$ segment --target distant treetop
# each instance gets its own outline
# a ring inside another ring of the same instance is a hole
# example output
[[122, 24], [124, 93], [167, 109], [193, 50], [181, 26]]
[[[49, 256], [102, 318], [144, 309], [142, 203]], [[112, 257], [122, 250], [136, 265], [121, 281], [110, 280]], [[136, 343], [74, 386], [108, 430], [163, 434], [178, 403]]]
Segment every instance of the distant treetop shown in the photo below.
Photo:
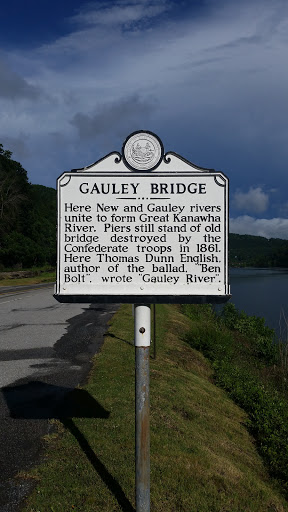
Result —
[[11, 159], [12, 153], [12, 152], [8, 150], [4, 150], [3, 147], [3, 146], [0, 142], [0, 155], [1, 155], [9, 159]]

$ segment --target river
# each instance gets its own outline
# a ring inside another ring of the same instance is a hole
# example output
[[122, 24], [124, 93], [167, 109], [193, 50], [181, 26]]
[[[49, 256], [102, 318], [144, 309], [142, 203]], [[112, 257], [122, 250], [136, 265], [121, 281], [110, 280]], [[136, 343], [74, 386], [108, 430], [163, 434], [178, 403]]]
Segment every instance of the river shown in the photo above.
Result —
[[[288, 268], [231, 268], [230, 271], [231, 300], [239, 310], [243, 310], [248, 314], [264, 317], [266, 325], [274, 329], [278, 336], [280, 331], [279, 323], [281, 311], [283, 311], [288, 321]], [[283, 332], [284, 324], [281, 320], [281, 328]]]

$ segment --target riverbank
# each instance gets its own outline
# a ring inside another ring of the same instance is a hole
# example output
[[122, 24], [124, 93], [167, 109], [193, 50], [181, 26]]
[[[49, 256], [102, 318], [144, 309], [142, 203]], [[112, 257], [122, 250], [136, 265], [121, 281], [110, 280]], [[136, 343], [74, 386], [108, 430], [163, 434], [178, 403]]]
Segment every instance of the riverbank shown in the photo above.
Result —
[[[189, 345], [190, 334], [196, 329], [209, 332], [210, 312], [205, 306], [200, 309], [194, 306], [194, 318], [183, 314], [178, 306], [158, 305], [157, 310], [157, 360], [151, 359], [151, 509], [160, 512], [186, 512], [194, 510], [198, 512], [235, 512], [241, 510], [263, 512], [269, 510], [279, 512], [288, 511], [288, 505], [275, 482], [271, 480], [256, 450], [253, 439], [245, 427], [248, 417], [221, 389], [215, 386], [212, 366], [200, 353]], [[77, 401], [77, 393], [71, 394], [71, 406], [75, 405], [75, 417], [52, 422], [58, 429], [44, 440], [46, 448], [43, 464], [21, 477], [38, 482], [24, 509], [27, 512], [41, 511], [114, 512], [122, 510], [133, 512], [135, 506], [134, 497], [134, 371], [133, 320], [130, 305], [124, 305], [113, 318], [101, 352], [94, 359], [94, 366], [85, 390], [86, 400]]]
[[287, 356], [288, 340], [283, 338], [276, 343], [274, 331], [266, 326], [263, 318], [247, 315], [243, 312], [239, 312], [231, 302], [224, 307], [220, 316], [216, 316], [210, 306], [199, 307], [183, 306], [184, 311], [192, 321], [192, 327], [187, 337], [187, 342], [193, 347], [199, 350], [212, 362], [215, 382], [226, 391], [231, 398], [245, 410], [248, 415], [246, 425], [249, 431], [255, 438], [259, 452], [264, 460], [271, 476], [278, 479], [284, 492], [288, 497], [288, 388], [287, 384], [288, 364]]

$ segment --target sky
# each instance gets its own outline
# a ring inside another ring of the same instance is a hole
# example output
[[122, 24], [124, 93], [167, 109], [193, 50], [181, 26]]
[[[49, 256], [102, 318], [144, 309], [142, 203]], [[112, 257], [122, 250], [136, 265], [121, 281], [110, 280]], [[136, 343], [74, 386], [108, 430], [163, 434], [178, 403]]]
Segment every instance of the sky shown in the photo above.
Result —
[[27, 171], [30, 182], [56, 188], [56, 178], [65, 171], [89, 165], [113, 151], [120, 151], [127, 136], [135, 130], [151, 130], [162, 140], [165, 152], [173, 151], [200, 167], [222, 171], [230, 180], [230, 232], [288, 239], [288, 189], [287, 185], [288, 139], [288, 0], [122, 0], [99, 1], [59, 0], [10, 0], [1, 6], [0, 31], [0, 142]]

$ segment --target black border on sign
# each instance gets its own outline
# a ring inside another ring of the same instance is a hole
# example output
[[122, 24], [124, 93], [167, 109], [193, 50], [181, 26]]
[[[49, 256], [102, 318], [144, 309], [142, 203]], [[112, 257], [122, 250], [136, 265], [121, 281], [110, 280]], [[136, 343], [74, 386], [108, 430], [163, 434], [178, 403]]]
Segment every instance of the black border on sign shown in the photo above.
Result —
[[[81, 168], [74, 168], [69, 171], [65, 171], [58, 177], [57, 182], [64, 174], [71, 173], [82, 172], [86, 172], [90, 169], [96, 166], [106, 160], [110, 157], [114, 157], [114, 163], [119, 164], [123, 159], [123, 162], [129, 171], [137, 172], [142, 173], [150, 173], [154, 168], [143, 171], [138, 169], [136, 170], [131, 167], [126, 165], [126, 160], [122, 158], [122, 154], [116, 151], [113, 151], [93, 163], [88, 165]], [[169, 164], [171, 160], [170, 155], [174, 156], [186, 164], [194, 169], [204, 172], [218, 172], [226, 176], [222, 171], [218, 171], [213, 168], [209, 168], [201, 167], [194, 163], [184, 158], [184, 157], [173, 151], [170, 151], [164, 154], [162, 160], [165, 164]], [[172, 171], [169, 171], [172, 175], [180, 171]], [[160, 161], [156, 168], [160, 165], [161, 161]], [[149, 132], [144, 131], [145, 133], [149, 133]], [[150, 133], [158, 137], [151, 132]], [[117, 172], [117, 169], [114, 170]], [[164, 147], [163, 150], [164, 153]]]
[[[218, 304], [225, 303], [231, 298], [229, 284], [228, 253], [229, 221], [229, 180], [225, 174], [220, 171], [209, 170], [205, 170], [207, 176], [215, 178], [220, 175], [226, 179], [224, 195], [225, 211], [224, 231], [225, 235], [224, 245], [225, 261], [224, 266], [225, 272], [224, 279], [224, 283], [226, 294], [220, 295], [194, 295], [190, 293], [178, 295], [137, 295], [129, 294], [125, 295], [111, 294], [97, 294], [93, 295], [89, 294], [68, 294], [60, 294], [60, 270], [59, 257], [61, 248], [60, 233], [58, 229], [57, 238], [57, 275], [55, 292], [54, 297], [58, 302], [65, 303], [138, 303], [186, 304], [184, 303], [198, 304], [213, 303]], [[59, 192], [59, 180], [65, 176], [70, 177], [98, 177], [121, 178], [128, 175], [124, 172], [109, 174], [104, 171], [95, 171], [88, 174], [72, 171], [63, 173], [58, 179], [58, 196], [57, 200], [58, 212], [58, 226], [60, 225], [61, 199]], [[169, 171], [158, 173], [153, 173], [152, 177], [163, 178], [177, 176], [187, 177], [188, 173], [180, 171], [173, 172]], [[140, 177], [149, 179], [151, 176], [149, 171], [142, 172], [138, 170], [134, 173]], [[202, 177], [204, 172], [199, 169], [200, 172], [194, 172], [193, 176]]]
[[219, 296], [215, 295], [209, 295], [205, 296], [201, 295], [147, 295], [69, 295], [53, 294], [54, 298], [61, 303], [132, 303], [141, 304], [145, 303], [156, 304], [201, 304], [212, 303], [217, 304], [226, 303], [231, 298], [231, 294]]

